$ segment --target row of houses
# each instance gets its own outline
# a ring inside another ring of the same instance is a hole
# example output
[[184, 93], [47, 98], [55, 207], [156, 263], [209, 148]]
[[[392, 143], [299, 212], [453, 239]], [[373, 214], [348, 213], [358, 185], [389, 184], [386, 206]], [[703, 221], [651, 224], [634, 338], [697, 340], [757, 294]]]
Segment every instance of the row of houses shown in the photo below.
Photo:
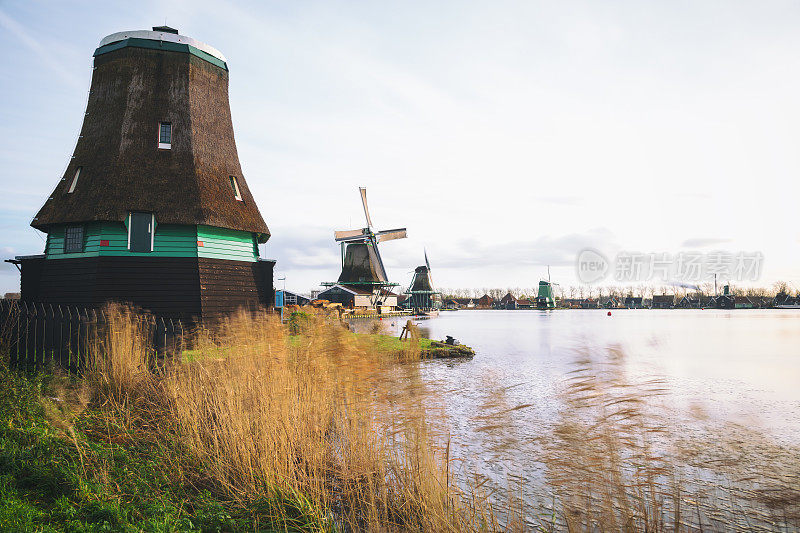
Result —
[[484, 295], [479, 298], [448, 298], [443, 301], [443, 309], [494, 309], [495, 299], [487, 295]]
[[[796, 297], [781, 295], [777, 297], [733, 295], [728, 292], [717, 296], [692, 294], [681, 297], [673, 295], [655, 295], [651, 298], [636, 296], [619, 297], [615, 296], [603, 296], [596, 298], [564, 298], [555, 300], [557, 308], [578, 309], [674, 309], [712, 308], [727, 309], [754, 309], [796, 305], [800, 306], [800, 295]], [[526, 298], [515, 298], [510, 293], [498, 300], [487, 295], [477, 298], [452, 298], [444, 300], [445, 309], [536, 309], [536, 301]]]

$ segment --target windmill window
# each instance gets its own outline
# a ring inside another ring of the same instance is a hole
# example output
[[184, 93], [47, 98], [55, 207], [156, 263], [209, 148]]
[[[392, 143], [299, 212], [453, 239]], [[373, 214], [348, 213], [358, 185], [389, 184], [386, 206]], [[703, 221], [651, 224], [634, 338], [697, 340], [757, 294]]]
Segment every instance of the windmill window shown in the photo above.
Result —
[[158, 148], [161, 149], [171, 149], [171, 143], [172, 131], [170, 122], [160, 122], [159, 125]]
[[82, 167], [78, 167], [76, 170], [75, 174], [68, 190], [68, 193], [72, 193], [74, 192], [80, 175], [82, 170]]
[[83, 252], [84, 244], [84, 227], [79, 225], [80, 226], [69, 226], [65, 228], [64, 249], [64, 253], [79, 253]]
[[242, 201], [242, 199], [240, 191], [236, 177], [232, 176], [229, 176], [230, 182], [231, 187], [235, 195], [235, 199], [239, 201]]

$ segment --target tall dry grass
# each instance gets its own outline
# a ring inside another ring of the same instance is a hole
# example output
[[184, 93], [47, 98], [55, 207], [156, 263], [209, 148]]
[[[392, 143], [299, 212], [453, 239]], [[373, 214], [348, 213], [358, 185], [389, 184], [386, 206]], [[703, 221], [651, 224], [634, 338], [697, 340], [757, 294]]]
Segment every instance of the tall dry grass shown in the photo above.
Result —
[[471, 531], [499, 529], [489, 509], [478, 499], [463, 498], [450, 474], [446, 443], [437, 443], [428, 432], [423, 406], [415, 405], [415, 396], [397, 392], [405, 385], [394, 379], [398, 363], [386, 355], [369, 351], [342, 327], [311, 317], [290, 332], [274, 316], [237, 314], [212, 332], [200, 332], [191, 351], [152, 374], [152, 355], [146, 350], [146, 330], [137, 316], [129, 311], [116, 310], [115, 321], [91, 361], [92, 374], [107, 398], [161, 413], [161, 426], [188, 452], [187, 462], [196, 466], [214, 489], [245, 506], [259, 505], [267, 522], [315, 530], [339, 529], [357, 531]]
[[104, 313], [106, 320], [104, 327], [97, 332], [96, 338], [92, 339], [93, 347], [87, 360], [87, 375], [101, 397], [124, 405], [140, 388], [151, 384], [153, 377], [152, 371], [155, 363], [155, 355], [152, 349], [153, 321], [147, 316], [121, 305], [114, 304], [107, 306]]
[[559, 501], [560, 515], [554, 523], [572, 531], [663, 531], [680, 528], [682, 495], [676, 471], [658, 443], [666, 425], [647, 407], [665, 392], [664, 383], [657, 379], [641, 381], [631, 380], [627, 374], [622, 350], [612, 349], [600, 362], [587, 355], [576, 362], [575, 367], [568, 375], [560, 395], [563, 407], [543, 456], [551, 488]]

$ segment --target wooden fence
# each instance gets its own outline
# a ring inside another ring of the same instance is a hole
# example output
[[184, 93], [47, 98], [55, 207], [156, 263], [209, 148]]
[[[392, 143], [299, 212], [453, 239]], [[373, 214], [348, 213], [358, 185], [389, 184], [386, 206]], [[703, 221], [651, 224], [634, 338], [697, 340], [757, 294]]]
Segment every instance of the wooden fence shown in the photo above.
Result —
[[[33, 370], [55, 366], [77, 373], [84, 368], [87, 355], [98, 346], [98, 341], [106, 330], [109, 320], [104, 310], [60, 305], [23, 302], [15, 300], [0, 299], [0, 352], [7, 354], [9, 367]], [[143, 320], [147, 336], [152, 338], [152, 348], [158, 356], [180, 354], [185, 346], [187, 332], [180, 320], [143, 315], [138, 319]]]

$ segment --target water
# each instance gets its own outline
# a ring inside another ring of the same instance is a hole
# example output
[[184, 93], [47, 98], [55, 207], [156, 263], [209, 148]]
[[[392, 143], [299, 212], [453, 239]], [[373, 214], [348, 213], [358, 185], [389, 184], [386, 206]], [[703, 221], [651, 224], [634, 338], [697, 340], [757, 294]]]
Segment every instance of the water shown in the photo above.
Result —
[[[739, 486], [737, 480], [748, 479], [746, 491], [769, 480], [780, 480], [780, 490], [800, 483], [800, 312], [792, 310], [613, 310], [611, 316], [604, 310], [508, 311], [463, 311], [442, 313], [438, 318], [418, 322], [424, 336], [440, 340], [448, 334], [477, 350], [475, 359], [462, 361], [432, 361], [420, 363], [422, 375], [439, 399], [429, 414], [451, 441], [452, 452], [464, 470], [486, 478], [491, 489], [501, 492], [519, 483], [528, 502], [543, 509], [552, 499], [544, 450], [553, 438], [554, 427], [565, 422], [564, 389], [571, 372], [590, 360], [601, 368], [613, 361], [629, 384], [640, 384], [656, 378], [665, 391], [647, 401], [659, 426], [668, 428], [658, 442], [672, 464], [696, 477], [696, 484]], [[396, 318], [387, 324], [396, 332], [406, 320]], [[766, 516], [771, 510], [755, 509], [752, 514]], [[754, 527], [749, 518], [742, 527]]]
[[436, 339], [451, 335], [475, 349], [478, 355], [471, 361], [452, 365], [427, 365], [426, 375], [464, 393], [461, 397], [464, 409], [476, 407], [469, 397], [479, 397], [480, 383], [476, 378], [489, 379], [501, 386], [521, 385], [510, 395], [519, 402], [545, 404], [553, 398], [554, 388], [571, 368], [577, 354], [588, 352], [601, 354], [610, 348], [620, 348], [628, 355], [627, 370], [636, 375], [657, 375], [667, 379], [673, 398], [685, 406], [702, 405], [719, 417], [752, 425], [782, 440], [800, 443], [800, 312], [787, 310], [746, 310], [728, 311], [706, 310], [613, 310], [610, 318], [605, 310], [561, 310], [557, 311], [463, 311], [442, 313], [437, 319], [419, 322], [424, 336]]

